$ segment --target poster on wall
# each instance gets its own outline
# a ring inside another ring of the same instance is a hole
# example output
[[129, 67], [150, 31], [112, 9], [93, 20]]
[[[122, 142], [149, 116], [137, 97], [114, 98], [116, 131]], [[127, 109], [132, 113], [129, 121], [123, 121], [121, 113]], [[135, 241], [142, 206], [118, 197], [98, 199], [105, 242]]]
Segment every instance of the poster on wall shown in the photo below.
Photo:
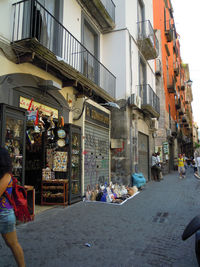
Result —
[[168, 142], [164, 142], [163, 145], [163, 152], [164, 154], [168, 154], [169, 153]]
[[63, 152], [57, 151], [54, 153], [53, 162], [53, 171], [64, 172], [68, 171], [67, 170], [67, 152]]

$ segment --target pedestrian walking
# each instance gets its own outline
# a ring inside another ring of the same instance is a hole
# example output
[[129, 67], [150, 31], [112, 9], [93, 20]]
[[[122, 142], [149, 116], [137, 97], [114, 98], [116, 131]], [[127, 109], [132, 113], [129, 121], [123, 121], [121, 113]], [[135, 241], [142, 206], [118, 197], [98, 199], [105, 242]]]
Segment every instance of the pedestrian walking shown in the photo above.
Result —
[[153, 178], [155, 181], [160, 181], [160, 170], [158, 162], [156, 153], [152, 153], [152, 167], [151, 167]]
[[196, 171], [195, 176], [198, 178], [200, 178], [200, 155], [198, 154], [195, 159], [196, 163]]
[[187, 161], [188, 159], [184, 153], [183, 155], [184, 162], [185, 172], [187, 168]]
[[11, 174], [12, 168], [11, 160], [7, 150], [3, 148], [0, 147], [0, 232], [6, 244], [11, 250], [16, 261], [18, 265], [18, 267], [24, 267], [25, 265], [24, 255], [23, 250], [19, 243], [17, 238], [16, 227], [16, 220], [13, 208], [7, 198], [5, 197], [4, 193], [6, 190], [10, 196], [12, 192], [12, 178]]
[[185, 178], [185, 171], [184, 162], [183, 155], [181, 154], [179, 154], [178, 161], [178, 167], [179, 177], [180, 179]]
[[194, 174], [197, 174], [197, 163], [195, 159], [192, 160], [192, 165], [194, 172]]

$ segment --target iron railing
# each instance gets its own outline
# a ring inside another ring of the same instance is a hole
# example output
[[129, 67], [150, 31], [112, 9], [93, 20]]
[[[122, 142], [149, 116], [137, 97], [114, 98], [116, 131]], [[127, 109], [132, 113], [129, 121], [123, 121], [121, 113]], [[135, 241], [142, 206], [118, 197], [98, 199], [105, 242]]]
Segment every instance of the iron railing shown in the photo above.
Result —
[[115, 23], [115, 5], [112, 0], [101, 0], [102, 3], [110, 16]]
[[165, 31], [168, 31], [173, 32], [173, 28], [174, 28], [173, 24], [171, 24], [171, 20], [165, 20], [164, 24], [165, 26]]
[[150, 105], [156, 112], [160, 114], [160, 100], [159, 98], [153, 90], [149, 84], [144, 84], [142, 85], [138, 85], [137, 87], [137, 91], [138, 91], [140, 96], [142, 100], [142, 105]]
[[69, 65], [81, 73], [87, 78], [103, 89], [106, 93], [115, 98], [116, 82], [116, 77], [93, 55], [52, 15], [49, 11], [36, 0], [24, 0], [13, 4], [13, 23], [12, 42], [21, 41], [19, 40], [36, 38], [38, 42], [56, 55], [58, 60], [61, 60]]
[[148, 38], [150, 39], [152, 45], [156, 50], [158, 55], [159, 49], [159, 43], [157, 38], [154, 32], [154, 30], [150, 21], [148, 20], [146, 20], [144, 21], [137, 22], [138, 28], [138, 40], [142, 40]]

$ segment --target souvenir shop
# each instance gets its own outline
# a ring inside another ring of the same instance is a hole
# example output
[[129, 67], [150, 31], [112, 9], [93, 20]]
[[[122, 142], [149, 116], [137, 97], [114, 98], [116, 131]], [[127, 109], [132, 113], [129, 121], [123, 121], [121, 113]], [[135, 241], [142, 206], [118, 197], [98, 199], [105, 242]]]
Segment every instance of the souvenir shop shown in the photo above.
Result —
[[1, 145], [6, 147], [10, 153], [13, 164], [13, 175], [18, 178], [20, 183], [34, 188], [35, 204], [52, 205], [57, 204], [66, 205], [81, 200], [81, 128], [75, 125], [69, 124], [69, 108], [65, 99], [59, 91], [61, 89], [52, 81], [47, 81], [29, 74], [11, 74], [0, 78], [1, 82], [0, 89], [0, 125], [1, 123], [0, 137]]

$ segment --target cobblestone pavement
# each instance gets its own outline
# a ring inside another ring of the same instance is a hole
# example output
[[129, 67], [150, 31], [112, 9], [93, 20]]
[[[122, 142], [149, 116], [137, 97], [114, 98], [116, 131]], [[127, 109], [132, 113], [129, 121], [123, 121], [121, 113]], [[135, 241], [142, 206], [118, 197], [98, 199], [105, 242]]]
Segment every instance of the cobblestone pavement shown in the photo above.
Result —
[[[68, 267], [89, 267], [94, 266], [131, 267], [165, 266], [186, 267], [198, 266], [196, 261], [194, 249], [194, 236], [183, 242], [181, 238], [182, 232], [189, 221], [195, 216], [199, 214], [200, 200], [200, 180], [196, 179], [193, 174], [192, 169], [189, 169], [185, 179], [179, 180], [177, 172], [164, 176], [164, 180], [160, 182], [149, 182], [143, 190], [132, 199], [120, 206], [110, 205], [103, 203], [90, 203], [80, 202], [68, 207], [57, 207], [46, 211], [37, 215], [34, 221], [17, 227], [18, 236], [25, 253], [27, 267]], [[15, 266], [13, 258], [1, 239], [0, 242], [0, 267], [6, 267]], [[90, 247], [86, 246], [86, 242], [90, 244]]]

